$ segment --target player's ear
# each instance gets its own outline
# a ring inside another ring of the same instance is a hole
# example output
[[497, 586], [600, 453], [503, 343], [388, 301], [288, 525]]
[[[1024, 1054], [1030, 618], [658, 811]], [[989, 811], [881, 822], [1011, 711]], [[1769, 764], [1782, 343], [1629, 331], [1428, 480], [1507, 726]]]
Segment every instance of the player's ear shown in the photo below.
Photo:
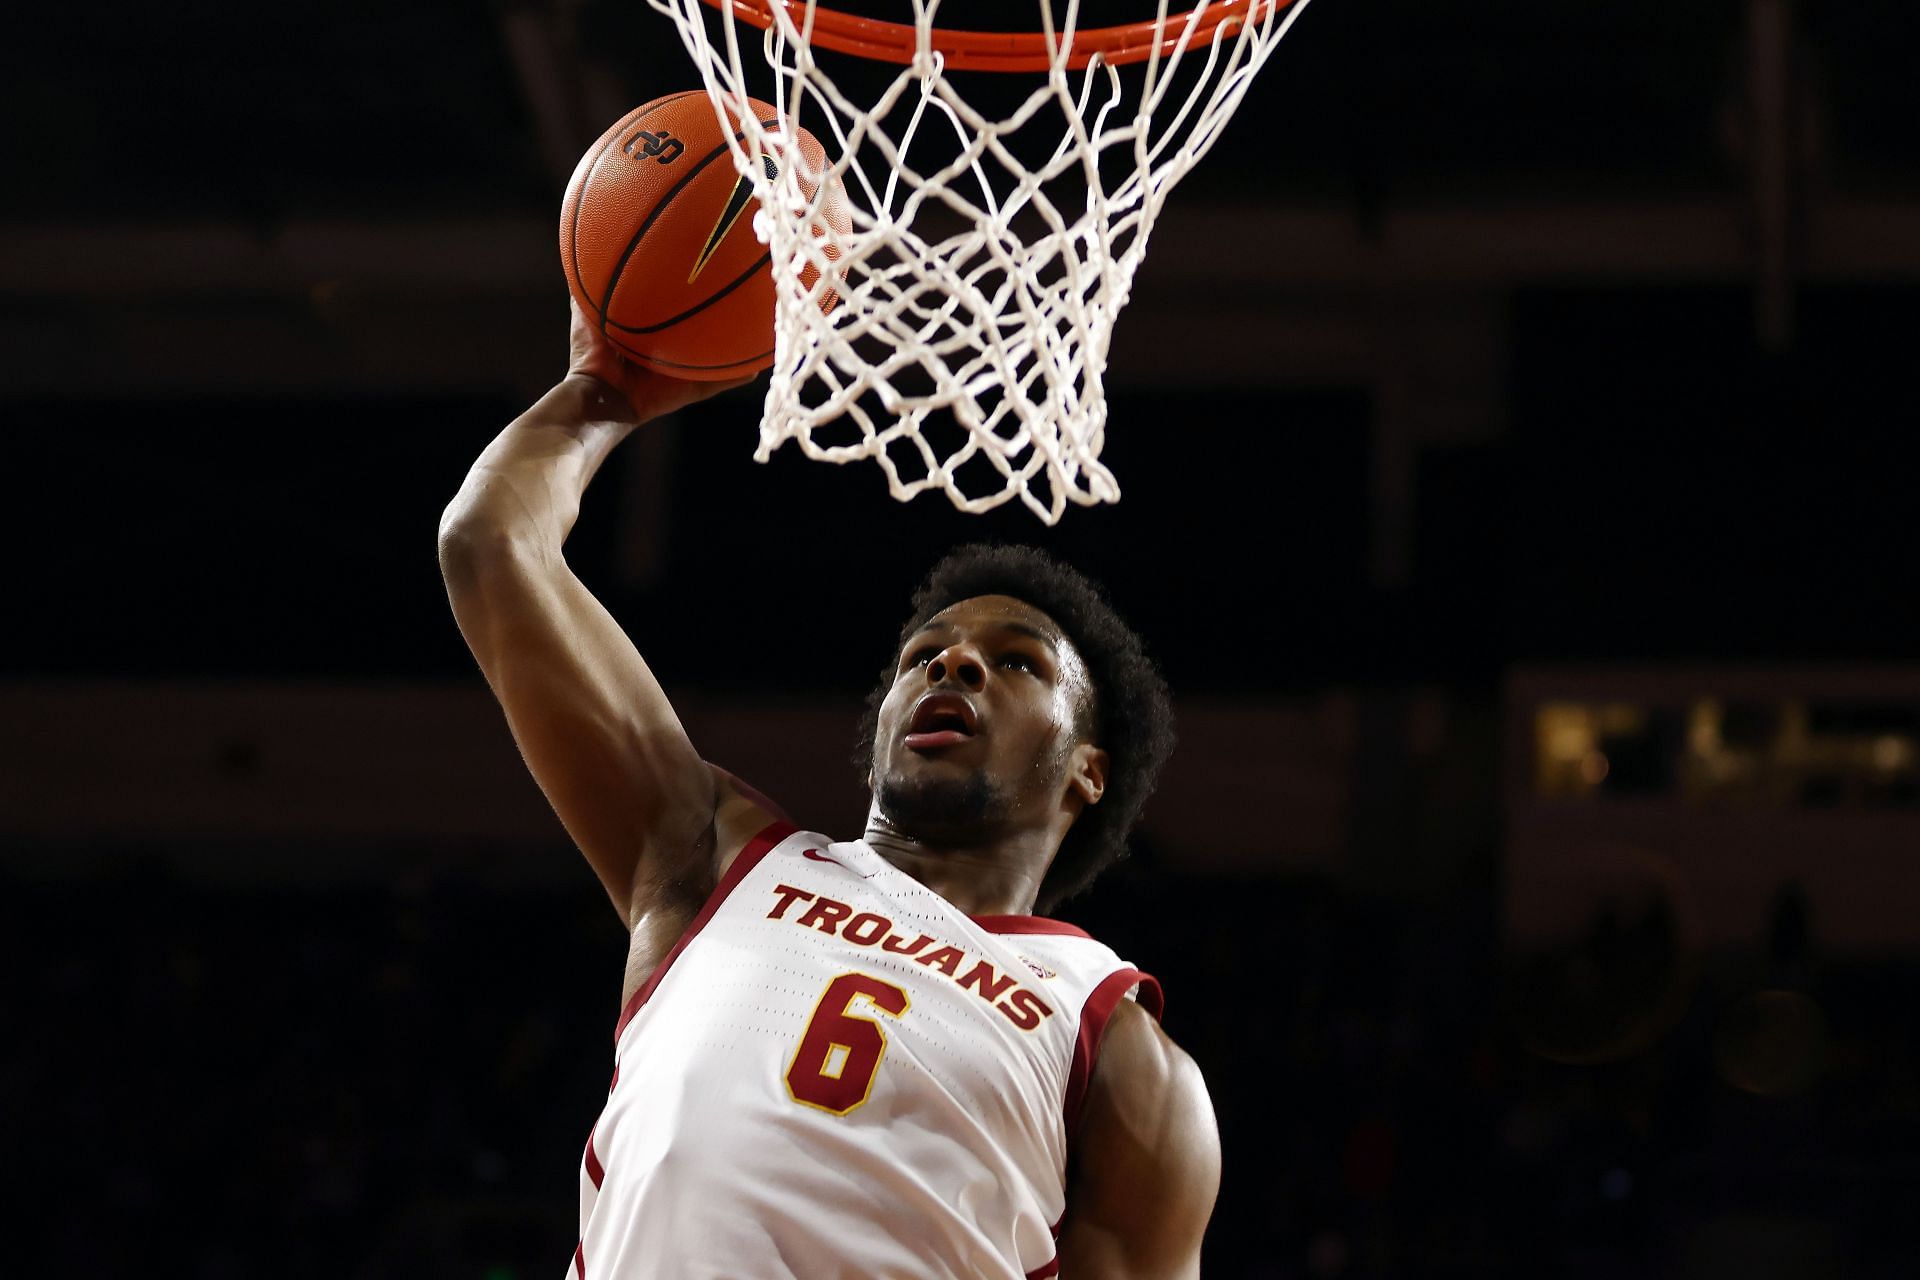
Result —
[[1075, 747], [1068, 788], [1087, 805], [1097, 804], [1104, 794], [1110, 761], [1107, 751], [1085, 743]]

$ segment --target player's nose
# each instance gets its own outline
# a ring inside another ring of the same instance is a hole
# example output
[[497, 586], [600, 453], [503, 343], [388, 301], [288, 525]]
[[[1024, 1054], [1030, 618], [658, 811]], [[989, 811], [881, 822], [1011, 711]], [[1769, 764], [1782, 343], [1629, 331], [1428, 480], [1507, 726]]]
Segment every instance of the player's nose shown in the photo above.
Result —
[[934, 686], [953, 683], [976, 693], [983, 688], [986, 680], [986, 667], [980, 656], [967, 645], [957, 643], [947, 647], [930, 662], [926, 670], [929, 683]]

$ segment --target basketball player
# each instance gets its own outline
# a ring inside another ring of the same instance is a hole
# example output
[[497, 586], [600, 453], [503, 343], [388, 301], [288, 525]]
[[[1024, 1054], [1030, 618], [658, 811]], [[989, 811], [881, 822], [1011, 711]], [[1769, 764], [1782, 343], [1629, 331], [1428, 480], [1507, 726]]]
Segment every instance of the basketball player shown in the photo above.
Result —
[[[1080, 575], [1029, 549], [967, 548], [934, 571], [869, 709], [871, 811], [863, 839], [841, 842], [793, 828], [770, 801], [700, 757], [628, 636], [569, 570], [561, 553], [586, 486], [612, 447], [644, 422], [724, 387], [659, 378], [619, 359], [575, 313], [570, 374], [486, 448], [442, 520], [440, 554], [453, 609], [533, 774], [602, 882], [631, 937], [611, 1094], [584, 1150], [574, 1275], [600, 1280], [835, 1280], [842, 1277], [1112, 1280], [1193, 1277], [1220, 1175], [1217, 1129], [1197, 1067], [1158, 1027], [1158, 984], [1075, 927], [1029, 913], [1086, 884], [1117, 852], [1172, 740], [1165, 690], [1133, 636]], [[761, 627], [769, 663], [781, 662], [781, 620], [758, 616], [745, 589], [735, 616], [665, 619], [655, 625]]]

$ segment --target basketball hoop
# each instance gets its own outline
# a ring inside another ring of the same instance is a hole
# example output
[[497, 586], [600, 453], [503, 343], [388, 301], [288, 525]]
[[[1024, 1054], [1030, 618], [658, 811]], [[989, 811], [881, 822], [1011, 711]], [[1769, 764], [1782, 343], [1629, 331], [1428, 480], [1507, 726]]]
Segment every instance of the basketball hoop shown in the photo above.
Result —
[[[1054, 67], [1056, 39], [1052, 32], [990, 32], [954, 30], [862, 18], [816, 7], [810, 37], [812, 45], [879, 61], [910, 65], [921, 46], [920, 31], [927, 32], [926, 48], [944, 58], [947, 69], [1010, 72], [1046, 72]], [[1142, 22], [1075, 32], [1064, 67], [1081, 71], [1096, 55], [1110, 65], [1126, 65], [1173, 52], [1178, 46], [1210, 40], [1220, 26], [1244, 22], [1250, 10], [1258, 20], [1263, 11], [1287, 7], [1293, 0], [1218, 0], [1191, 13], [1173, 15], [1163, 22]], [[703, 0], [716, 11], [730, 8], [733, 15], [762, 30], [776, 26], [775, 11], [806, 10], [805, 0]]]
[[[1159, 0], [1154, 20], [1081, 30], [1078, 0], [1040, 2], [1037, 32], [951, 30], [934, 25], [943, 0], [911, 0], [912, 24], [855, 17], [807, 0], [648, 0], [675, 21], [717, 111], [745, 122], [733, 145], [735, 165], [761, 200], [756, 229], [769, 246], [776, 287], [775, 354], [757, 459], [791, 439], [811, 459], [879, 462], [898, 500], [938, 488], [962, 511], [985, 512], [1016, 496], [1048, 525], [1068, 506], [1117, 501], [1120, 487], [1100, 459], [1108, 416], [1103, 381], [1111, 333], [1168, 192], [1211, 147], [1254, 77], [1309, 0], [1202, 0], [1184, 14]], [[784, 138], [792, 125], [818, 136], [848, 198], [851, 231], [834, 232], [815, 205], [829, 185], [792, 159]], [[953, 76], [972, 71], [1039, 75], [1043, 82], [990, 114], [970, 101], [997, 95]], [[824, 67], [823, 52], [899, 68], [860, 105], [848, 97], [849, 66]], [[724, 103], [754, 97], [774, 103], [777, 121], [724, 111]]]

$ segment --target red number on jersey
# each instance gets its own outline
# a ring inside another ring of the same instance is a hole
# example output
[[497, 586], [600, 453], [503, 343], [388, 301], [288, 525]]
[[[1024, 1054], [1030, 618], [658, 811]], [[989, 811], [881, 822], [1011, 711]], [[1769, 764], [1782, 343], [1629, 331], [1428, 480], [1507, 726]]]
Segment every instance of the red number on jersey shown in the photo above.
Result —
[[887, 1046], [887, 1037], [876, 1019], [853, 1013], [855, 1002], [863, 1002], [878, 1012], [894, 1018], [906, 1012], [910, 1003], [905, 990], [871, 975], [847, 972], [830, 982], [818, 1001], [784, 1079], [794, 1100], [842, 1116], [866, 1103]]

